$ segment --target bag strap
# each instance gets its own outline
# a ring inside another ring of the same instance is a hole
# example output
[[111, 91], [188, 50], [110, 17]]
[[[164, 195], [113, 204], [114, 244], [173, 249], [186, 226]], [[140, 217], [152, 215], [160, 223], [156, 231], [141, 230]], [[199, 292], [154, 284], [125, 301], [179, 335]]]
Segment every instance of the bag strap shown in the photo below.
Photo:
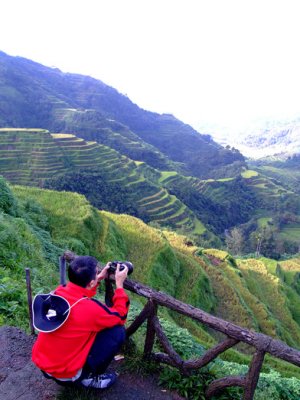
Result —
[[85, 297], [87, 296], [83, 297], [79, 299], [69, 307], [70, 308], [66, 310], [63, 314], [63, 315], [67, 313], [67, 312], [71, 310], [72, 306], [73, 307], [82, 300], [87, 299], [89, 298]]

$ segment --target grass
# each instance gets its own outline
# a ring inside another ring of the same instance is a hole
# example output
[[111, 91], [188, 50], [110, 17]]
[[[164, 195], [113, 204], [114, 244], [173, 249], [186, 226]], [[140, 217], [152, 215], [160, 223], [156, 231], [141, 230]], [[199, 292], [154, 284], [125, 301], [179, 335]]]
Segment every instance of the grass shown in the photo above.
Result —
[[9, 128], [0, 128], [0, 132], [30, 132], [34, 133], [35, 132], [39, 133], [44, 132], [48, 132], [48, 131], [44, 129], [28, 128], [11, 128], [7, 127]]
[[161, 175], [159, 179], [160, 184], [161, 183], [171, 177], [173, 177], [179, 174], [176, 173], [178, 172], [172, 171], [161, 171]]
[[258, 227], [261, 228], [268, 226], [268, 222], [272, 221], [272, 218], [268, 217], [260, 217], [262, 218], [258, 218], [257, 221]]
[[75, 140], [76, 136], [72, 134], [60, 133], [52, 133], [51, 136], [56, 139], [65, 139], [74, 138]]
[[[147, 283], [147, 278], [151, 272], [151, 264], [153, 263], [153, 259], [164, 249], [165, 243], [158, 231], [145, 224], [139, 219], [125, 215], [118, 215], [102, 211], [101, 214], [113, 221], [121, 235], [125, 238], [124, 247], [125, 254], [122, 256], [132, 261], [135, 266], [135, 279], [139, 280], [144, 283]], [[103, 238], [103, 242], [107, 242], [107, 238]]]
[[253, 170], [246, 170], [242, 172], [241, 175], [243, 178], [247, 179], [258, 176], [258, 172]]
[[31, 199], [41, 204], [48, 219], [48, 222], [51, 227], [51, 234], [54, 240], [61, 243], [64, 243], [66, 248], [72, 243], [72, 238], [83, 243], [84, 247], [90, 252], [94, 252], [97, 247], [98, 238], [102, 222], [95, 209], [90, 204], [85, 197], [76, 193], [58, 192], [30, 187], [14, 186], [13, 189], [19, 199], [30, 202]]
[[[209, 277], [216, 297], [218, 301], [217, 312], [220, 316], [242, 326], [257, 330], [276, 338], [279, 334], [282, 339], [291, 346], [296, 348], [300, 346], [300, 332], [298, 323], [299, 313], [298, 307], [296, 306], [299, 302], [299, 295], [293, 287], [294, 283], [294, 277], [287, 278], [287, 273], [283, 272], [279, 275], [277, 262], [274, 260], [263, 259], [259, 260], [254, 259], [236, 260], [236, 266], [233, 265], [227, 253], [214, 249], [206, 249], [201, 252], [205, 257], [204, 269]], [[289, 298], [294, 299], [291, 301], [285, 301]]]
[[219, 178], [221, 179], [216, 179], [217, 182], [228, 182], [233, 180], [233, 178]]
[[293, 224], [289, 224], [283, 227], [283, 228], [280, 233], [280, 236], [284, 238], [291, 239], [300, 243], [300, 224], [295, 223]]

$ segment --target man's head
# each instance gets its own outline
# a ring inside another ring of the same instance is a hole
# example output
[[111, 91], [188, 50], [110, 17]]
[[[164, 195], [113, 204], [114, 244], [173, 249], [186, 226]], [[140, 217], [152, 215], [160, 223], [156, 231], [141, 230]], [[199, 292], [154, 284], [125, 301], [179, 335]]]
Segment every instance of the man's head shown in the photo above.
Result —
[[91, 282], [96, 280], [98, 262], [96, 258], [89, 256], [76, 256], [70, 263], [68, 270], [68, 275], [70, 282], [82, 287], [86, 288]]

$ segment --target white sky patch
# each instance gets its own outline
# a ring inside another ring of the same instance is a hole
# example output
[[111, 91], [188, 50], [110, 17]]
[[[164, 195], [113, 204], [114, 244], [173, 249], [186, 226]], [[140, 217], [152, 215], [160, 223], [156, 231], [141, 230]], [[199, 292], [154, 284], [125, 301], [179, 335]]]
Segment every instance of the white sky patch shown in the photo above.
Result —
[[236, 131], [245, 129], [252, 121], [267, 118], [282, 118], [300, 114], [300, 72], [299, 39], [300, 35], [299, 12], [300, 4], [298, 0], [202, 0], [8, 0], [1, 3], [0, 49], [11, 55], [19, 55], [49, 66], [55, 66], [64, 71], [90, 75], [115, 88], [143, 108], [151, 111], [170, 113], [195, 127], [214, 126], [216, 130], [225, 127]]

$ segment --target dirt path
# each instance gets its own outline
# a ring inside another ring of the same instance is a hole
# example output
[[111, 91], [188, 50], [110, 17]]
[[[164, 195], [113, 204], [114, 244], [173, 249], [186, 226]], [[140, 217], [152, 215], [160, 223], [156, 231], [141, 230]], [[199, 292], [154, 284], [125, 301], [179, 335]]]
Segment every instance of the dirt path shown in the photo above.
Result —
[[[158, 386], [155, 378], [147, 377], [141, 377], [126, 373], [120, 375], [116, 383], [110, 388], [101, 392], [94, 390], [90, 390], [88, 396], [88, 400], [94, 400], [98, 399], [105, 400], [114, 400], [118, 399], [123, 400], [181, 400], [182, 398], [174, 393], [162, 389]], [[63, 400], [76, 400], [80, 398], [82, 393], [82, 398], [86, 399], [86, 389], [71, 389], [63, 388]]]
[[[78, 400], [82, 391], [82, 397], [87, 398], [86, 389], [77, 389], [75, 394], [74, 389], [62, 388], [52, 381], [44, 378], [39, 370], [35, 367], [31, 361], [31, 350], [35, 337], [26, 335], [23, 331], [13, 327], [0, 327], [0, 399], [7, 400], [55, 400], [60, 393], [61, 398], [67, 400]], [[88, 396], [90, 400], [98, 399], [105, 400], [121, 399], [124, 400], [181, 400], [181, 397], [176, 394], [161, 389], [157, 384], [157, 379], [153, 376], [142, 377], [132, 373], [121, 373], [117, 381], [111, 388], [100, 392], [96, 391], [91, 391]]]

